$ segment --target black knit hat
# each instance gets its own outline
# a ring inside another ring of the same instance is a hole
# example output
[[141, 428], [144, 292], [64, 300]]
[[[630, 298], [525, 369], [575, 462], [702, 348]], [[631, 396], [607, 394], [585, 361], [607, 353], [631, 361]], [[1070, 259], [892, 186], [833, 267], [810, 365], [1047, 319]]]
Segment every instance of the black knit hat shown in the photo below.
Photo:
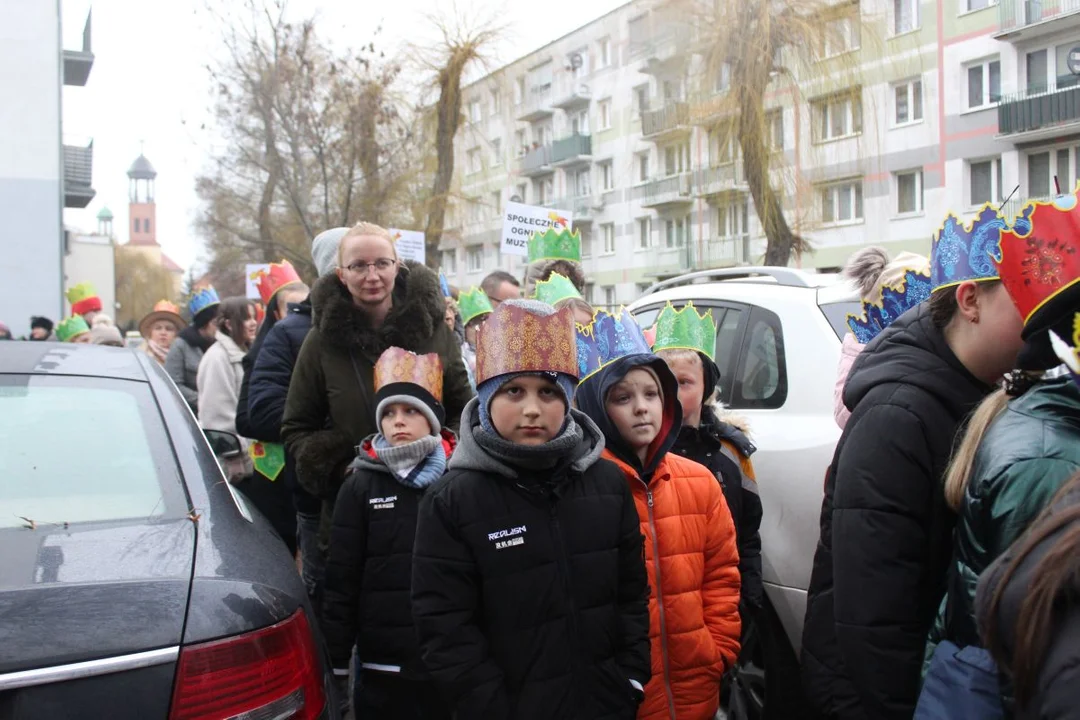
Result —
[[30, 324], [31, 329], [42, 329], [49, 333], [53, 332], [54, 326], [54, 322], [45, 317], [37, 316], [32, 316]]
[[409, 405], [420, 411], [428, 421], [433, 435], [437, 435], [441, 432], [445, 417], [445, 411], [443, 406], [429, 391], [417, 384], [409, 382], [395, 382], [382, 386], [376, 394], [376, 419], [381, 430], [381, 422], [384, 410], [390, 405], [400, 403]]

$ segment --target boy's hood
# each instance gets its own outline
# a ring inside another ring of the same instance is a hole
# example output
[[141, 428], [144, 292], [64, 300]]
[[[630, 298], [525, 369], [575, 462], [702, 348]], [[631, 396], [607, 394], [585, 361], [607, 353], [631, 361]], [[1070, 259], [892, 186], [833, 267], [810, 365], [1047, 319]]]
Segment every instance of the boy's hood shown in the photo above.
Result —
[[[470, 470], [485, 473], [492, 473], [515, 480], [519, 475], [518, 470], [486, 452], [478, 443], [474, 433], [483, 432], [480, 426], [478, 410], [479, 406], [479, 399], [475, 397], [470, 400], [462, 411], [460, 425], [460, 435], [456, 449], [448, 464], [449, 469]], [[571, 469], [582, 472], [597, 462], [600, 458], [605, 446], [604, 436], [599, 427], [586, 415], [572, 408], [570, 414], [573, 420], [582, 428], [584, 438], [574, 453]]]

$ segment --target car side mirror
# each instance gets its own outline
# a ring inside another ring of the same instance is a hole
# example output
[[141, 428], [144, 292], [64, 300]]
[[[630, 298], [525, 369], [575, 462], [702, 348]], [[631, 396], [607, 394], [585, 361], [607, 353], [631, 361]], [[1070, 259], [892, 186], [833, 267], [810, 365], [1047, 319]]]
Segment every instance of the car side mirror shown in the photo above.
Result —
[[237, 457], [241, 455], [243, 451], [242, 445], [238, 436], [231, 432], [208, 429], [204, 429], [203, 432], [210, 446], [216, 457], [226, 459]]

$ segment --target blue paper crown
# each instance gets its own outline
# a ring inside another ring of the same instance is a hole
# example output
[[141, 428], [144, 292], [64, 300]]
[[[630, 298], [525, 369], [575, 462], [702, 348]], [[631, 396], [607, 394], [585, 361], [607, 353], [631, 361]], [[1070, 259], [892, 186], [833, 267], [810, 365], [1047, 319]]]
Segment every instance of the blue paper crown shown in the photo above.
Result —
[[995, 260], [1000, 259], [1000, 234], [1010, 226], [993, 206], [985, 204], [970, 225], [966, 225], [958, 218], [950, 213], [945, 219], [942, 226], [932, 239], [931, 265], [932, 291], [971, 280], [978, 281], [993, 280], [999, 277]]
[[218, 295], [213, 287], [207, 287], [201, 289], [190, 298], [188, 308], [193, 318], [200, 312], [212, 306], [219, 304], [220, 300]]
[[440, 269], [439, 276], [440, 288], [442, 292], [443, 297], [452, 297], [452, 293], [447, 279], [444, 273]]
[[627, 356], [639, 354], [651, 354], [652, 350], [640, 327], [628, 310], [622, 308], [614, 315], [602, 310], [596, 312], [591, 323], [586, 326], [578, 325], [576, 334], [578, 354], [579, 376], [581, 382], [616, 360]]
[[931, 277], [927, 274], [913, 270], [907, 270], [898, 284], [882, 287], [881, 303], [862, 302], [862, 316], [848, 315], [847, 324], [858, 342], [865, 345], [875, 338], [878, 334], [909, 309], [928, 299], [931, 293]]

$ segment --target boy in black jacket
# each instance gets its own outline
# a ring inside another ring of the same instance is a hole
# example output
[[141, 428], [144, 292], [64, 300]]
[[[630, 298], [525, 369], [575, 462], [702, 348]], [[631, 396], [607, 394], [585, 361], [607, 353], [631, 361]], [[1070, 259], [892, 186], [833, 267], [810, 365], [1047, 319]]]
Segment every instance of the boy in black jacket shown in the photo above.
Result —
[[420, 356], [393, 346], [383, 353], [374, 369], [378, 423], [382, 432], [363, 441], [336, 501], [325, 580], [322, 625], [336, 676], [347, 682], [352, 645], [357, 644], [357, 686], [353, 694], [354, 715], [359, 718], [438, 720], [451, 717], [422, 665], [410, 608], [411, 563], [418, 507], [426, 491], [443, 475], [454, 444], [453, 433], [442, 430], [442, 367], [438, 354]]
[[646, 577], [638, 517], [624, 478], [614, 465], [600, 459], [604, 438], [593, 422], [571, 407], [579, 370], [572, 312], [534, 301], [507, 301], [497, 307], [479, 333], [477, 360], [478, 396], [463, 410], [460, 444], [446, 476], [426, 494], [421, 505], [413, 561], [413, 610], [424, 662], [458, 720], [633, 720], [650, 674]]

